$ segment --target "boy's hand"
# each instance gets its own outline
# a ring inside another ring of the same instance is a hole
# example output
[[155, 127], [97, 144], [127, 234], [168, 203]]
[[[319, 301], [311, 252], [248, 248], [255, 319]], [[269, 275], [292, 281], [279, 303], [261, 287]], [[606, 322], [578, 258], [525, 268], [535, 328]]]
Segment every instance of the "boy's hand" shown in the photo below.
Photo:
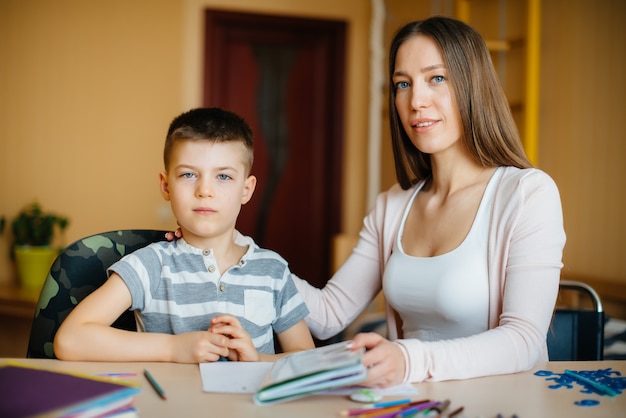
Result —
[[200, 363], [217, 361], [222, 356], [228, 356], [229, 352], [228, 346], [229, 340], [227, 337], [206, 331], [199, 331], [195, 332], [190, 332], [174, 335], [174, 343], [172, 350], [173, 362], [184, 363]]
[[259, 361], [259, 355], [256, 350], [248, 333], [244, 330], [236, 317], [226, 314], [222, 314], [215, 317], [211, 320], [212, 324], [209, 331], [215, 334], [229, 338], [227, 345], [229, 349], [228, 358], [233, 361]]

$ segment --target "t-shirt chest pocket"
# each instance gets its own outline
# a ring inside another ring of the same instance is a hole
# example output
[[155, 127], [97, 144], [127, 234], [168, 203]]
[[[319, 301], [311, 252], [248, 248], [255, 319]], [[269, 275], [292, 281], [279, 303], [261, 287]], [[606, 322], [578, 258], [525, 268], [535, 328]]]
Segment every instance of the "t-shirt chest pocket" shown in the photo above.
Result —
[[248, 289], [244, 291], [244, 315], [247, 320], [259, 326], [267, 325], [272, 323], [275, 317], [275, 309], [273, 301], [273, 293], [256, 289]]

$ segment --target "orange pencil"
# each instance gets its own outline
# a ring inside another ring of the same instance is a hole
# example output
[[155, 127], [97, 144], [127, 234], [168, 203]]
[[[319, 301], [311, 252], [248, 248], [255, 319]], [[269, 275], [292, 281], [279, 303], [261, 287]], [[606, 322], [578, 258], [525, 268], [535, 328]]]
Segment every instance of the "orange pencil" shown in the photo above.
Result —
[[416, 414], [423, 409], [427, 409], [431, 407], [439, 404], [439, 402], [423, 402], [419, 402], [411, 403], [406, 405], [393, 407], [389, 408], [384, 408], [379, 411], [373, 411], [373, 412], [361, 415], [358, 417], [366, 417], [373, 418], [378, 417], [383, 418], [389, 418], [393, 417], [404, 416], [408, 411], [412, 411], [411, 415]]
[[372, 418], [378, 416], [382, 414], [387, 414], [387, 413], [399, 411], [408, 407], [411, 404], [406, 404], [404, 405], [387, 407], [374, 409], [368, 412], [365, 412], [361, 414], [357, 415], [357, 418]]

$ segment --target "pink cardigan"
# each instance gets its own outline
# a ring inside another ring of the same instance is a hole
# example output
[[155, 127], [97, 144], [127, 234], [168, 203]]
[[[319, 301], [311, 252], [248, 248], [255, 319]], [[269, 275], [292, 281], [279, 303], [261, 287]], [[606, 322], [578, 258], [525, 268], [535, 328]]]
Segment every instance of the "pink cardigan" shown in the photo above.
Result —
[[[401, 339], [392, 309], [387, 305], [387, 326], [390, 339], [396, 341], [403, 350], [406, 364], [405, 381], [410, 382], [462, 379], [489, 375], [513, 373], [530, 369], [538, 360], [547, 360], [546, 338], [557, 295], [565, 237], [559, 192], [553, 180], [545, 173], [536, 169], [519, 169], [512, 167], [500, 167], [502, 171], [494, 197], [488, 243], [489, 319], [489, 330], [470, 337], [430, 342], [425, 342], [415, 339]], [[383, 271], [390, 256], [402, 214], [413, 189], [405, 191], [396, 185], [378, 197], [374, 208], [364, 220], [359, 241], [349, 258], [323, 289], [317, 289], [296, 276], [294, 280], [310, 311], [306, 321], [314, 335], [322, 339], [335, 335], [351, 323], [375, 297], [381, 289]]]

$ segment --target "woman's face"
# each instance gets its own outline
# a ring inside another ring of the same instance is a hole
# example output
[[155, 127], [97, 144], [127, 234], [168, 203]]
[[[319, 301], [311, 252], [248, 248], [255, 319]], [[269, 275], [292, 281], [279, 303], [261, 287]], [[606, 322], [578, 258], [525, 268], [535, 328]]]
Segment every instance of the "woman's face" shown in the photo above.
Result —
[[432, 39], [423, 35], [418, 35], [405, 41], [399, 48], [396, 56], [394, 74], [392, 74], [393, 87], [395, 91], [395, 106], [403, 127], [414, 146], [422, 152], [433, 155], [447, 151], [458, 150], [462, 147], [461, 137], [462, 131], [460, 116], [454, 95], [448, 77], [448, 72], [438, 47]]

